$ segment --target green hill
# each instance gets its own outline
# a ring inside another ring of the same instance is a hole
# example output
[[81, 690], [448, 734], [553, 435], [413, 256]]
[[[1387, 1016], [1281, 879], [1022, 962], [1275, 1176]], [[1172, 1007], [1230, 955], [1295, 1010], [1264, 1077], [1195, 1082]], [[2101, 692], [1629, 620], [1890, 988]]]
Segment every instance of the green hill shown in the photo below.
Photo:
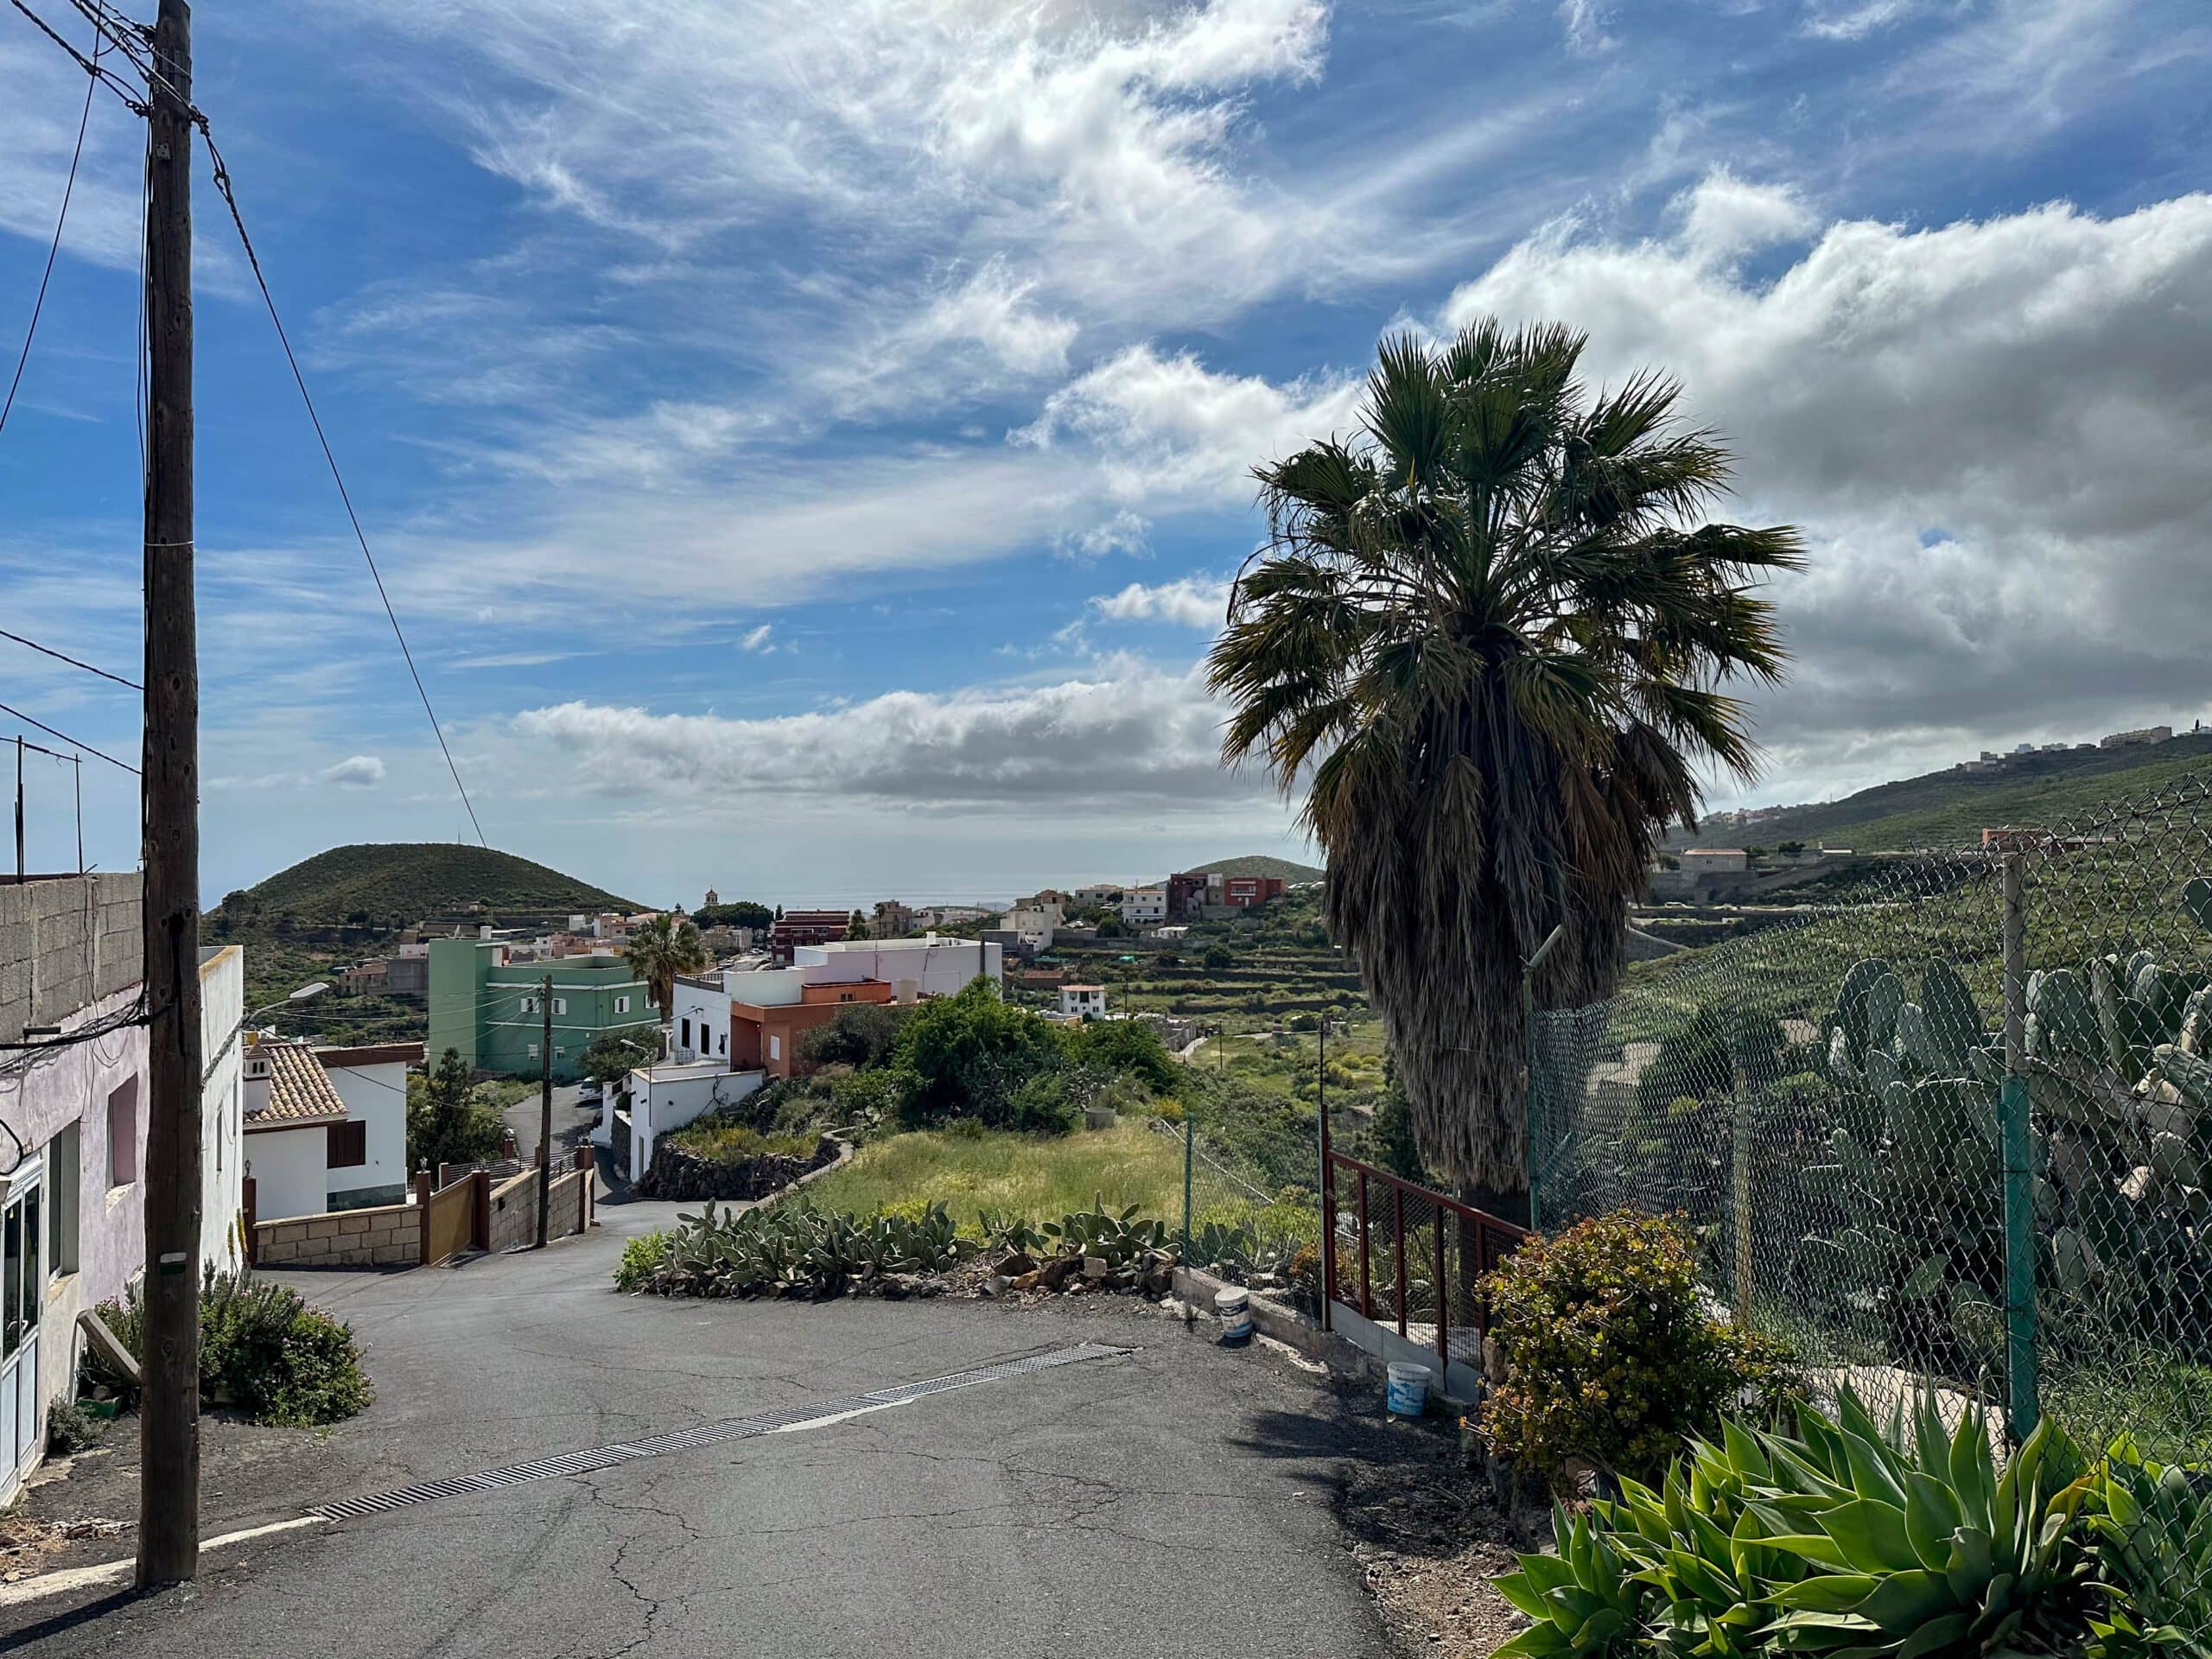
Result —
[[1834, 802], [1789, 808], [1755, 824], [1675, 833], [1669, 845], [1756, 843], [1770, 849], [1788, 840], [1872, 851], [1963, 847], [1977, 843], [1983, 827], [2056, 828], [2112, 803], [2204, 772], [2212, 750], [2212, 733], [2183, 734], [2164, 743], [2114, 749], [2070, 749], [2012, 757], [1994, 772], [1943, 771], [1872, 787]]
[[1325, 878], [1325, 869], [1270, 855], [1246, 855], [1190, 864], [1186, 869], [1238, 876], [1281, 878], [1287, 882], [1317, 881]]
[[235, 921], [282, 915], [307, 925], [330, 925], [360, 919], [394, 927], [431, 917], [467, 914], [480, 904], [491, 918], [508, 912], [637, 909], [632, 902], [525, 859], [495, 850], [453, 843], [366, 843], [334, 848], [302, 861], [249, 889], [226, 895], [220, 911]]

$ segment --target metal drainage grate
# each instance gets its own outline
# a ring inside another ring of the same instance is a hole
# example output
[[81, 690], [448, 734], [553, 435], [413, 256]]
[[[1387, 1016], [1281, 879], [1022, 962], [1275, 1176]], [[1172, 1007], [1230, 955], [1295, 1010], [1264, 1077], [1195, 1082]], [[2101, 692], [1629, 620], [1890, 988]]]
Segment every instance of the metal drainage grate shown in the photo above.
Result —
[[579, 1475], [627, 1462], [731, 1440], [756, 1437], [819, 1420], [905, 1403], [938, 1394], [1087, 1361], [1124, 1355], [1129, 1349], [1089, 1343], [918, 1382], [891, 1386], [856, 1396], [831, 1396], [795, 1408], [465, 1475], [451, 1477], [391, 1491], [312, 1506], [305, 1513], [332, 1521], [359, 1518], [436, 1499], [482, 1493], [538, 1480]]

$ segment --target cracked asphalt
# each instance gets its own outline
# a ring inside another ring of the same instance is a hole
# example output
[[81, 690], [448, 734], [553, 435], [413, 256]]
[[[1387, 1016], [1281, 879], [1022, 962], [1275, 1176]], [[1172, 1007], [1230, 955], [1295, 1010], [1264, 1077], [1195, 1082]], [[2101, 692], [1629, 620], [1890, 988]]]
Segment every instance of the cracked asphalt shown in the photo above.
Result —
[[44, 1604], [3, 1648], [49, 1656], [499, 1656], [564, 1659], [774, 1652], [814, 1658], [987, 1659], [1077, 1651], [1109, 1656], [1361, 1655], [1392, 1650], [1332, 1513], [1346, 1423], [1330, 1387], [1263, 1350], [1221, 1351], [1207, 1334], [1116, 1299], [1068, 1300], [1029, 1310], [943, 1299], [810, 1306], [671, 1301], [613, 1295], [607, 1277], [625, 1236], [663, 1223], [674, 1205], [607, 1205], [601, 1230], [541, 1253], [394, 1276], [296, 1275], [292, 1282], [351, 1321], [365, 1341], [378, 1399], [362, 1417], [227, 1475], [208, 1533], [296, 1516], [308, 1504], [911, 1382], [1090, 1339], [1137, 1351], [957, 1390], [828, 1425], [719, 1444], [283, 1535], [209, 1555], [194, 1586], [151, 1597]]

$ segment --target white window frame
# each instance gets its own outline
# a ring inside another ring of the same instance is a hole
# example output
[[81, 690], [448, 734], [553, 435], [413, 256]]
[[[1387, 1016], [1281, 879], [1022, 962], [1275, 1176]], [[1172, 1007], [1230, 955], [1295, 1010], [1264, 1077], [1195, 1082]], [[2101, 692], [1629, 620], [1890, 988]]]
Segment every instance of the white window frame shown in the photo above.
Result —
[[526, 1058], [534, 1060], [540, 1058], [540, 1048], [537, 1043], [533, 1042], [527, 1045]]
[[568, 1000], [564, 997], [556, 997], [553, 1001], [553, 1012], [556, 1016], [565, 1016], [568, 1012]]
[[632, 999], [628, 995], [622, 995], [614, 999], [613, 1012], [618, 1014], [626, 1014], [631, 1011]]

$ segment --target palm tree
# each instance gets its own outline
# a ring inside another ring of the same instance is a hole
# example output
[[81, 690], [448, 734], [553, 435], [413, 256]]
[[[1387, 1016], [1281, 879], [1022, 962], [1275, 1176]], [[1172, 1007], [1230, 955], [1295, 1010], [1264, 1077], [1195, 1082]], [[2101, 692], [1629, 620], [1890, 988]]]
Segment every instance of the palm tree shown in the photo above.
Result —
[[1717, 688], [1735, 677], [1778, 681], [1785, 659], [1770, 603], [1751, 595], [1764, 572], [1801, 568], [1796, 532], [1696, 521], [1727, 481], [1729, 452], [1676, 419], [1677, 384], [1652, 372], [1592, 396], [1576, 378], [1586, 337], [1555, 326], [1509, 332], [1484, 321], [1439, 347], [1405, 335], [1380, 346], [1357, 441], [1324, 441], [1258, 471], [1270, 541], [1241, 571], [1209, 664], [1211, 687], [1231, 702], [1224, 759], [1262, 758], [1327, 855], [1325, 920], [1352, 956], [1384, 1020], [1424, 1155], [1473, 1200], [1508, 1215], [1527, 1215], [1527, 1145], [1520, 974], [1554, 926], [1563, 931], [1533, 980], [1538, 1007], [1575, 1007], [1610, 995], [1623, 965], [1625, 914], [1669, 822], [1694, 822], [1702, 766], [1751, 777], [1758, 759], [1745, 706]]
[[646, 986], [664, 1024], [672, 1017], [673, 985], [677, 975], [703, 970], [711, 963], [695, 923], [669, 912], [662, 912], [631, 932], [621, 951], [626, 965]]

